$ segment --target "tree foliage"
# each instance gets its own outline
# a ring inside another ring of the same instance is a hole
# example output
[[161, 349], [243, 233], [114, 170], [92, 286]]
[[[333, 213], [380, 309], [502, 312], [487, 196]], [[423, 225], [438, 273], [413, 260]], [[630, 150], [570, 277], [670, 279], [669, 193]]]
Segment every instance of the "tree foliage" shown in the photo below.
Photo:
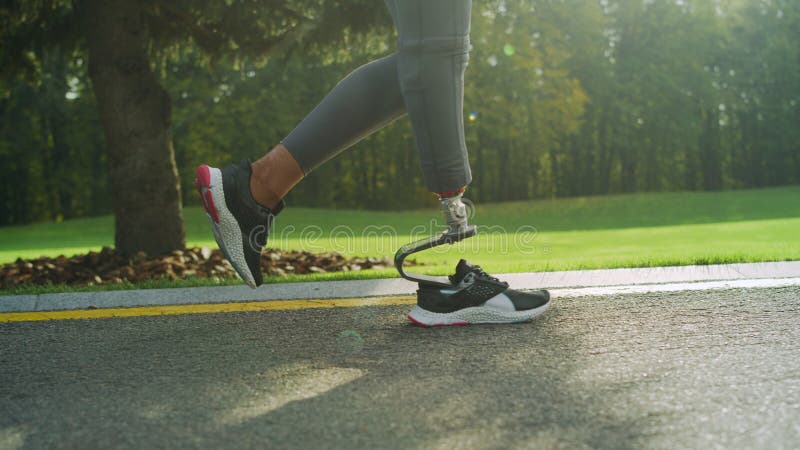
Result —
[[[728, 189], [800, 183], [800, 46], [800, 4], [792, 0], [731, 0], [723, 3], [694, 0], [607, 0], [580, 2], [561, 0], [492, 0], [474, 3], [471, 62], [466, 75], [465, 115], [467, 139], [475, 180], [468, 194], [477, 201], [487, 201], [645, 191]], [[355, 67], [395, 49], [389, 19], [380, 1], [149, 1], [142, 2], [151, 31], [151, 67], [172, 98], [175, 156], [185, 196], [192, 196], [192, 169], [200, 162], [222, 164], [247, 157], [255, 158], [281, 140], [340, 78]], [[0, 152], [4, 177], [0, 191], [0, 221], [14, 223], [107, 212], [110, 203], [103, 137], [86, 73], [86, 59], [78, 25], [81, 1], [14, 1], [1, 9], [3, 78], [0, 82]], [[423, 186], [409, 121], [400, 120], [314, 172], [289, 195], [292, 204], [379, 208], [409, 208], [431, 199]]]

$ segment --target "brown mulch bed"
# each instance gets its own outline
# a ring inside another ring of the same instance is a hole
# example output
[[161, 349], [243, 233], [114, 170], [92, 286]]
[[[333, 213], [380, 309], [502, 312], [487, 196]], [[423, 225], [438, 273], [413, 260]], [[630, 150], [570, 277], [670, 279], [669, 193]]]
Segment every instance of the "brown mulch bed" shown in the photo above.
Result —
[[[59, 256], [54, 258], [46, 257], [17, 261], [0, 266], [0, 290], [25, 285], [65, 284], [72, 286], [87, 286], [128, 282], [136, 282], [164, 278], [176, 280], [189, 277], [208, 278], [233, 278], [237, 276], [233, 268], [224, 257], [219, 249], [197, 248], [176, 251], [166, 256], [150, 258], [141, 253], [133, 257], [124, 257], [111, 248], [105, 247], [100, 251], [71, 257]], [[301, 274], [352, 271], [359, 271], [363, 269], [380, 269], [394, 267], [389, 259], [355, 257], [349, 258], [335, 252], [323, 253], [314, 253], [302, 251], [284, 251], [268, 249], [262, 253], [261, 268], [265, 276], [285, 276], [291, 274]]]

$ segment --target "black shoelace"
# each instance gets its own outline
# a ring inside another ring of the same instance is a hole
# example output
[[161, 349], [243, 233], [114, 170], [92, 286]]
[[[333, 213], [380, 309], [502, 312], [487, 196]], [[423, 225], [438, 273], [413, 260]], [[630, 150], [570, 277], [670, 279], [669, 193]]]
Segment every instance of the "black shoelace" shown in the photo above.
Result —
[[502, 282], [497, 278], [486, 273], [479, 265], [474, 265], [471, 271], [477, 275], [477, 277], [485, 279], [494, 282], [502, 284], [507, 284], [504, 282]]

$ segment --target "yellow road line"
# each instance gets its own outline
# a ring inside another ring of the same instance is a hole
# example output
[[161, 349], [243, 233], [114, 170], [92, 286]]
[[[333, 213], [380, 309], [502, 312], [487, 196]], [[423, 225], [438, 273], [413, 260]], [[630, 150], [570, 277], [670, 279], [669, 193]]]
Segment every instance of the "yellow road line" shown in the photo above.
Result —
[[114, 308], [35, 312], [0, 313], [0, 323], [57, 320], [112, 318], [117, 317], [131, 317], [238, 312], [295, 310], [344, 307], [375, 306], [405, 305], [415, 303], [416, 299], [412, 296], [399, 296], [393, 297], [295, 300], [244, 302], [180, 305], [153, 306], [149, 307]]

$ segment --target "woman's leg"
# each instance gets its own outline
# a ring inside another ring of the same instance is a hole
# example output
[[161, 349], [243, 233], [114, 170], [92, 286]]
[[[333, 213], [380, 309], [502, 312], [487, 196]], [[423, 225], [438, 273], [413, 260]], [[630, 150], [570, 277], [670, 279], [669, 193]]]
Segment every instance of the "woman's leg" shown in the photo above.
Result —
[[398, 30], [398, 52], [360, 67], [337, 84], [315, 109], [273, 150], [253, 165], [252, 193], [258, 202], [269, 207], [275, 204], [306, 174], [347, 148], [408, 112], [411, 119], [427, 186], [432, 191], [447, 197], [458, 194], [471, 180], [463, 127], [463, 76], [468, 60], [471, 0], [385, 0]]
[[217, 242], [237, 271], [250, 286], [255, 287], [262, 283], [259, 258], [275, 216], [283, 209], [282, 197], [308, 172], [366, 136], [399, 117], [407, 110], [411, 117], [428, 188], [443, 198], [442, 204], [451, 230], [467, 225], [460, 194], [471, 179], [464, 138], [462, 105], [464, 72], [468, 57], [471, 0], [386, 0], [398, 30], [398, 52], [363, 66], [342, 80], [284, 141], [255, 163], [245, 161], [220, 169], [204, 165], [197, 168], [195, 181]]
[[347, 148], [405, 114], [405, 106], [397, 76], [397, 55], [393, 54], [362, 66], [351, 73], [337, 84], [313, 111], [306, 116], [282, 142], [297, 161], [304, 173], [308, 173]]
[[303, 176], [357, 142], [405, 114], [405, 106], [397, 75], [397, 55], [393, 54], [362, 66], [351, 73], [337, 84], [311, 113], [307, 115], [285, 139], [252, 166], [251, 190], [256, 201], [263, 206], [274, 207]]
[[398, 31], [398, 75], [407, 110], [413, 126], [428, 190], [438, 193], [456, 193], [471, 182], [471, 174], [464, 137], [463, 118], [463, 94], [464, 74], [468, 61], [471, 4], [471, 0], [387, 0]]

